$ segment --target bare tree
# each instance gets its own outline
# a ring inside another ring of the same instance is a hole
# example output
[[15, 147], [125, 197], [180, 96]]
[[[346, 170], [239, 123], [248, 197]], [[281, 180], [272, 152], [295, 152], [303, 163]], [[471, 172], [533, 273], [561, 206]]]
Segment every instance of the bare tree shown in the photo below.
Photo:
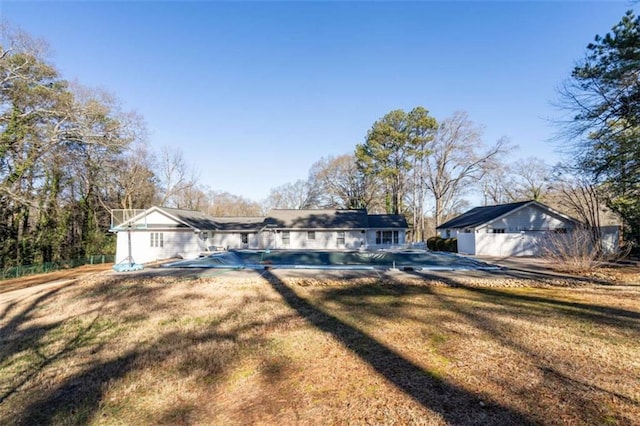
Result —
[[262, 213], [262, 209], [259, 203], [250, 200], [227, 192], [209, 190], [207, 194], [207, 206], [205, 210], [209, 215], [216, 216], [260, 216]]
[[116, 191], [108, 198], [119, 200], [119, 207], [126, 209], [139, 209], [151, 207], [157, 195], [157, 183], [153, 170], [152, 157], [145, 142], [140, 142], [135, 144], [116, 161], [109, 168], [111, 175], [112, 184], [108, 186], [111, 190]]
[[542, 160], [536, 157], [529, 157], [529, 158], [517, 160], [511, 168], [511, 178], [509, 186], [512, 188], [505, 190], [512, 195], [513, 201], [526, 200], [544, 201], [546, 195], [548, 191], [551, 173], [551, 167]]
[[311, 167], [309, 180], [313, 188], [313, 193], [317, 194], [317, 202], [318, 206], [329, 208], [358, 209], [363, 208], [372, 209], [376, 196], [376, 187], [372, 178], [366, 175], [357, 167], [356, 160], [354, 155], [345, 154], [337, 157], [322, 158]]
[[159, 205], [168, 207], [185, 208], [191, 202], [184, 200], [183, 195], [197, 186], [197, 174], [185, 159], [182, 151], [178, 148], [163, 147], [159, 155], [157, 168], [158, 172], [157, 176], [160, 188]]
[[483, 205], [510, 203], [516, 199], [513, 189], [510, 184], [511, 180], [511, 169], [509, 165], [495, 157], [485, 163], [485, 172], [479, 183], [483, 196]]
[[504, 138], [500, 139], [497, 143], [485, 150], [481, 139], [482, 128], [469, 120], [467, 114], [463, 112], [457, 112], [451, 117], [446, 119], [440, 123], [435, 137], [426, 147], [430, 153], [425, 159], [425, 180], [428, 191], [433, 195], [435, 206], [434, 210], [435, 226], [440, 225], [446, 215], [455, 210], [466, 190], [482, 178], [486, 171], [488, 162], [499, 154], [506, 152], [509, 148], [508, 141]]
[[552, 190], [556, 195], [555, 202], [560, 210], [564, 211], [580, 220], [590, 232], [592, 245], [599, 252], [602, 248], [602, 241], [601, 226], [605, 223], [614, 222], [616, 218], [614, 214], [606, 205], [606, 196], [607, 190], [606, 185], [593, 183], [590, 177], [579, 169], [565, 164], [555, 166]]
[[308, 181], [302, 180], [297, 180], [296, 182], [288, 183], [272, 189], [267, 199], [264, 203], [265, 209], [307, 209], [317, 207], [317, 195], [314, 188]]

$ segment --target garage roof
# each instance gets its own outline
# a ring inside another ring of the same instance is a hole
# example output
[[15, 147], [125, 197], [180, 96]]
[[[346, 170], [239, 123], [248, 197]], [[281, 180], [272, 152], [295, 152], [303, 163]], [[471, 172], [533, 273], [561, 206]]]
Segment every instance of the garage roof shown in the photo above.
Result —
[[537, 203], [534, 201], [522, 201], [513, 203], [489, 206], [476, 207], [451, 220], [450, 220], [440, 225], [435, 229], [455, 229], [474, 228], [498, 218], [531, 203]]

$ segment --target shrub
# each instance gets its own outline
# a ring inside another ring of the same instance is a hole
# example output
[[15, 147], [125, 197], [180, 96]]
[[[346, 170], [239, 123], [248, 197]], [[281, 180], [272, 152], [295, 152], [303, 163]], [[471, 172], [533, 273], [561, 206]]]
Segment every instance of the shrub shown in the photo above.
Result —
[[604, 254], [601, 248], [594, 244], [594, 237], [591, 230], [578, 228], [568, 233], [551, 233], [547, 235], [541, 243], [541, 251], [543, 256], [551, 260], [555, 263], [555, 269], [565, 272], [580, 273], [589, 272], [595, 269], [604, 262], [615, 256]]
[[436, 251], [436, 243], [439, 238], [440, 240], [440, 237], [439, 236], [435, 236], [427, 239], [427, 248], [432, 251]]
[[457, 238], [448, 238], [444, 240], [444, 250], [448, 252], [458, 253], [457, 252]]
[[457, 238], [450, 238], [444, 239], [439, 236], [435, 236], [427, 239], [427, 248], [432, 251], [438, 251], [457, 252]]

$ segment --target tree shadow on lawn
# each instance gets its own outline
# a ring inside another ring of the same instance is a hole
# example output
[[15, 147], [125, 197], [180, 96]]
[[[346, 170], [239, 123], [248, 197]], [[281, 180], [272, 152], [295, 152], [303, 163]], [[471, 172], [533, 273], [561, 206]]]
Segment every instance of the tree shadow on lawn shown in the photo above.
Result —
[[[565, 410], [585, 424], [604, 421], [608, 417], [615, 418], [616, 423], [633, 424], [636, 419], [633, 414], [628, 413], [623, 409], [618, 409], [614, 416], [606, 410], [607, 402], [617, 399], [618, 404], [626, 405], [637, 413], [640, 406], [640, 401], [611, 389], [605, 389], [594, 383], [587, 383], [560, 371], [565, 363], [570, 366], [574, 363], [571, 359], [555, 359], [547, 353], [529, 347], [518, 341], [518, 331], [505, 326], [492, 317], [491, 312], [498, 311], [501, 315], [519, 317], [528, 314], [533, 321], [544, 311], [553, 314], [618, 328], [638, 335], [640, 331], [639, 322], [640, 314], [633, 311], [586, 303], [572, 302], [539, 296], [534, 296], [490, 288], [468, 286], [454, 279], [448, 279], [450, 285], [481, 296], [473, 300], [491, 304], [487, 307], [469, 309], [469, 305], [460, 303], [460, 295], [449, 295], [430, 292], [448, 309], [459, 314], [502, 345], [524, 355], [542, 374], [543, 380], [538, 385], [521, 396], [526, 399], [543, 390], [551, 390], [558, 405], [566, 406]], [[494, 380], [499, 384], [508, 386], [508, 383], [500, 383], [499, 379]], [[540, 413], [544, 421], [544, 413]]]
[[[5, 309], [0, 320], [9, 319], [6, 323], [0, 327], [0, 366], [15, 354], [29, 348], [38, 348], [43, 346], [43, 339], [51, 332], [61, 327], [66, 320], [40, 324], [26, 325], [48, 304], [54, 302], [61, 292], [69, 290], [82, 292], [78, 298], [88, 299], [95, 303], [95, 307], [82, 313], [85, 317], [95, 312], [100, 312], [110, 302], [115, 303], [118, 310], [125, 312], [130, 305], [137, 303], [156, 303], [154, 294], [163, 288], [139, 288], [126, 277], [119, 277], [104, 280], [86, 290], [75, 286], [73, 281], [69, 283], [36, 293], [35, 298], [19, 312], [15, 313], [9, 318], [10, 313], [18, 306], [18, 302], [10, 303]], [[92, 329], [93, 325], [85, 329], [78, 330], [78, 335], [70, 339], [72, 347], [76, 337], [81, 337]], [[0, 393], [0, 403], [5, 399]], [[95, 323], [97, 317], [92, 320], [91, 324]], [[60, 355], [69, 351], [63, 350]], [[27, 295], [24, 299], [29, 299]]]
[[[447, 275], [408, 271], [404, 273], [424, 281], [424, 285], [407, 283], [400, 279], [384, 283], [371, 284], [357, 284], [344, 287], [328, 287], [321, 292], [325, 301], [334, 300], [343, 305], [362, 309], [375, 316], [381, 318], [403, 315], [401, 311], [404, 307], [410, 307], [412, 302], [400, 299], [405, 296], [427, 294], [433, 295], [432, 286], [427, 283], [433, 281], [440, 282], [451, 288], [459, 288], [468, 291], [468, 296], [458, 295], [458, 299], [481, 300], [492, 303], [495, 310], [502, 310], [508, 315], [514, 308], [518, 308], [518, 315], [529, 314], [533, 319], [548, 314], [559, 314], [604, 325], [610, 326], [640, 334], [640, 312], [608, 306], [562, 300], [557, 298], [526, 294], [511, 290], [503, 290], [496, 288], [470, 286], [461, 281], [455, 279], [455, 273]], [[378, 304], [367, 302], [366, 297], [387, 297], [390, 301], [382, 307]], [[423, 308], [429, 309], [428, 305]], [[407, 318], [418, 320], [418, 318]]]
[[[559, 371], [557, 366], [565, 362], [572, 364], [571, 360], [562, 360], [550, 358], [548, 353], [542, 353], [519, 342], [517, 337], [520, 332], [496, 320], [492, 314], [497, 313], [506, 317], [528, 318], [534, 322], [546, 313], [556, 317], [566, 317], [614, 327], [626, 332], [631, 331], [637, 335], [640, 334], [639, 313], [628, 310], [579, 302], [570, 302], [549, 297], [527, 295], [507, 290], [469, 286], [452, 277], [444, 278], [440, 275], [434, 275], [413, 273], [418, 277], [440, 281], [470, 294], [468, 296], [435, 291], [429, 285], [404, 284], [400, 282], [379, 290], [384, 295], [394, 292], [399, 295], [427, 295], [435, 298], [443, 308], [465, 318], [478, 329], [503, 346], [522, 354], [542, 373], [543, 381], [537, 388], [553, 389], [557, 400], [567, 407], [572, 406], [573, 415], [588, 423], [603, 419], [607, 415], [594, 400], [598, 396], [598, 401], [603, 402], [616, 398], [620, 402], [634, 408], [635, 412], [640, 408], [640, 402], [633, 398], [613, 390], [603, 388], [593, 383], [587, 383]], [[323, 299], [337, 301], [346, 299], [351, 301], [360, 289], [356, 287], [331, 289], [325, 292]], [[634, 424], [634, 416], [620, 410], [616, 414], [620, 422]], [[531, 389], [521, 396], [525, 400], [531, 398], [531, 392], [535, 393], [535, 389]], [[510, 383], [499, 383], [499, 379], [493, 377], [489, 378], [510, 389]], [[375, 292], [376, 285], [363, 293], [368, 294]], [[382, 308], [378, 306], [377, 310], [367, 311], [375, 315]], [[484, 304], [470, 307], [468, 302]], [[401, 318], [402, 310], [395, 311]], [[473, 293], [480, 297], [469, 297]], [[412, 316], [410, 319], [420, 320]]]
[[486, 300], [490, 300], [498, 305], [520, 306], [526, 304], [533, 307], [540, 312], [543, 304], [559, 311], [563, 314], [621, 328], [625, 328], [640, 332], [640, 311], [634, 311], [608, 306], [562, 300], [555, 298], [524, 294], [510, 290], [501, 290], [497, 288], [471, 286], [453, 278], [440, 275], [434, 275], [427, 273], [410, 272], [411, 275], [427, 280], [439, 280], [451, 287], [464, 289], [469, 292], [484, 296]]
[[516, 410], [493, 402], [486, 402], [478, 395], [449, 383], [410, 361], [367, 334], [345, 323], [336, 317], [325, 312], [300, 296], [279, 278], [266, 269], [262, 275], [282, 297], [286, 303], [317, 328], [332, 335], [353, 353], [376, 370], [380, 374], [400, 390], [426, 408], [439, 414], [448, 422], [454, 424], [516, 424], [520, 425], [535, 424], [532, 420]]
[[[243, 351], [268, 345], [267, 338], [251, 332], [266, 327], [274, 327], [291, 319], [291, 316], [278, 316], [261, 320], [233, 322], [229, 328], [229, 321], [236, 321], [237, 310], [231, 309], [212, 322], [194, 330], [161, 332], [150, 342], [141, 342], [131, 349], [110, 353], [112, 344], [116, 343], [110, 335], [100, 341], [87, 340], [87, 336], [102, 331], [95, 326], [101, 319], [100, 313], [87, 324], [66, 337], [55, 353], [44, 356], [26, 371], [13, 376], [13, 382], [0, 388], [0, 423], [33, 425], [68, 424], [86, 424], [92, 422], [106, 402], [105, 395], [114, 383], [137, 371], [142, 373], [148, 368], [157, 368], [167, 359], [180, 358], [174, 374], [189, 376], [196, 374], [210, 385], [220, 380], [241, 360]], [[48, 334], [59, 332], [67, 319], [38, 328], [21, 326], [30, 320], [30, 314], [41, 304], [53, 297], [60, 289], [56, 289], [41, 295], [13, 318], [0, 331], [0, 337], [10, 336], [12, 344], [1, 353], [2, 359], [8, 359], [21, 348], [30, 347], [39, 356]], [[126, 276], [105, 281], [99, 285], [84, 290], [80, 295], [102, 305], [108, 303], [120, 308], [111, 317], [121, 316], [126, 324], [127, 312], [131, 305], [130, 297], [140, 300], [146, 299], [150, 310], [155, 309], [155, 294], [163, 288], [130, 288], [129, 284], [135, 281], [136, 277]], [[89, 357], [73, 361], [74, 366], [82, 366], [77, 372], [58, 380], [51, 375], [59, 374], [51, 369], [53, 363], [76, 356]], [[157, 414], [160, 418], [189, 419], [189, 410], [197, 410], [196, 406], [172, 406]], [[51, 381], [52, 385], [41, 389], [35, 379], [44, 374], [40, 380]], [[76, 317], [81, 319], [100, 311], [98, 306]], [[256, 301], [247, 297], [241, 301], [241, 307], [250, 305]], [[202, 353], [201, 347], [213, 349], [213, 353]], [[269, 376], [277, 375], [277, 371], [269, 371]], [[16, 399], [27, 402], [23, 406]], [[17, 405], [7, 407], [11, 402]], [[102, 348], [106, 351], [100, 356]]]
[[527, 280], [550, 281], [565, 280], [580, 284], [588, 284], [611, 285], [613, 284], [609, 281], [592, 277], [588, 277], [557, 271], [532, 270], [528, 269], [513, 267], [503, 267], [498, 271], [487, 270], [486, 273], [493, 275], [504, 277], [504, 276], [518, 279]]

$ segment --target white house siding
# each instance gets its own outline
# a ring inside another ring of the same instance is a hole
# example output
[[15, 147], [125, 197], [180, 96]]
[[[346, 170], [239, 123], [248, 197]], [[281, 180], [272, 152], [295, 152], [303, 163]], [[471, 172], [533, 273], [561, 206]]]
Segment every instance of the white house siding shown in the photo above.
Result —
[[[457, 229], [448, 229], [450, 230], [444, 229], [440, 229], [439, 232], [440, 237], [445, 239], [448, 238], [458, 238], [459, 234], [463, 233]], [[447, 231], [449, 231], [449, 235], [447, 235]]]
[[[491, 256], [540, 256], [544, 255], [544, 247], [548, 245], [548, 239], [554, 236], [553, 232], [530, 232], [495, 234], [490, 233], [481, 232], [477, 233], [462, 233], [458, 234], [458, 252], [465, 254]], [[601, 228], [603, 247], [607, 254], [612, 254], [618, 251], [619, 228], [615, 226]], [[571, 234], [567, 234], [567, 241], [571, 241]], [[561, 236], [566, 234], [558, 234]]]
[[360, 249], [363, 244], [366, 244], [365, 237], [366, 239], [366, 233], [363, 233], [362, 230], [355, 230], [351, 231], [345, 231], [345, 243], [344, 247], [337, 245], [336, 240], [337, 236], [334, 231], [334, 240], [335, 248], [342, 249], [356, 250]]
[[[308, 231], [289, 231], [289, 244], [285, 245], [283, 238], [283, 232], [278, 233], [278, 239], [280, 244], [279, 248], [283, 249], [287, 248], [294, 249], [320, 249], [332, 247], [337, 247], [336, 240], [337, 237], [335, 232], [319, 231], [313, 231], [315, 239], [308, 239]], [[346, 241], [346, 232], [345, 234], [345, 243]]]
[[547, 213], [541, 209], [535, 206], [527, 206], [506, 216], [488, 223], [486, 228], [503, 229], [505, 233], [512, 232], [527, 231], [532, 230], [536, 231], [563, 228], [573, 228], [573, 222], [564, 219]]
[[542, 254], [542, 249], [545, 239], [549, 234], [541, 232], [539, 233], [513, 233], [497, 234], [477, 233], [468, 235], [475, 235], [475, 253], [468, 253], [470, 254], [490, 256], [538, 256]]
[[[178, 253], [187, 252], [191, 252], [203, 250], [203, 244], [198, 235], [191, 230], [168, 230], [155, 229], [153, 230], [137, 230], [131, 232], [131, 248], [133, 260], [137, 263], [147, 263], [159, 260], [177, 257]], [[128, 255], [128, 235], [127, 231], [121, 231], [117, 233], [116, 264], [126, 259]], [[150, 238], [152, 232], [162, 233], [162, 237], [163, 247], [151, 247]]]
[[[458, 233], [457, 236], [457, 241], [458, 253], [469, 254], [476, 254], [475, 235], [477, 234], [471, 233]], [[499, 233], [495, 235], [500, 235]]]
[[275, 249], [277, 235], [275, 231], [270, 230], [266, 230], [259, 233], [258, 236], [258, 248], [263, 249]]
[[246, 232], [247, 236], [247, 243], [243, 245], [241, 236], [243, 232], [236, 231], [234, 232], [216, 232], [207, 240], [209, 246], [222, 247], [226, 249], [256, 249], [260, 248], [260, 239], [258, 233], [254, 232]]
[[153, 211], [143, 217], [135, 223], [143, 225], [147, 224], [176, 226], [176, 221], [168, 217], [164, 214], [158, 211]]
[[364, 241], [364, 235], [360, 230], [354, 231], [344, 231], [344, 244], [338, 244], [338, 233], [341, 231], [325, 231], [315, 230], [315, 239], [308, 239], [308, 231], [289, 230], [289, 244], [283, 243], [283, 235], [284, 231], [282, 231], [276, 233], [275, 242], [270, 248], [283, 249], [339, 249], [350, 250], [359, 249], [362, 241]]

